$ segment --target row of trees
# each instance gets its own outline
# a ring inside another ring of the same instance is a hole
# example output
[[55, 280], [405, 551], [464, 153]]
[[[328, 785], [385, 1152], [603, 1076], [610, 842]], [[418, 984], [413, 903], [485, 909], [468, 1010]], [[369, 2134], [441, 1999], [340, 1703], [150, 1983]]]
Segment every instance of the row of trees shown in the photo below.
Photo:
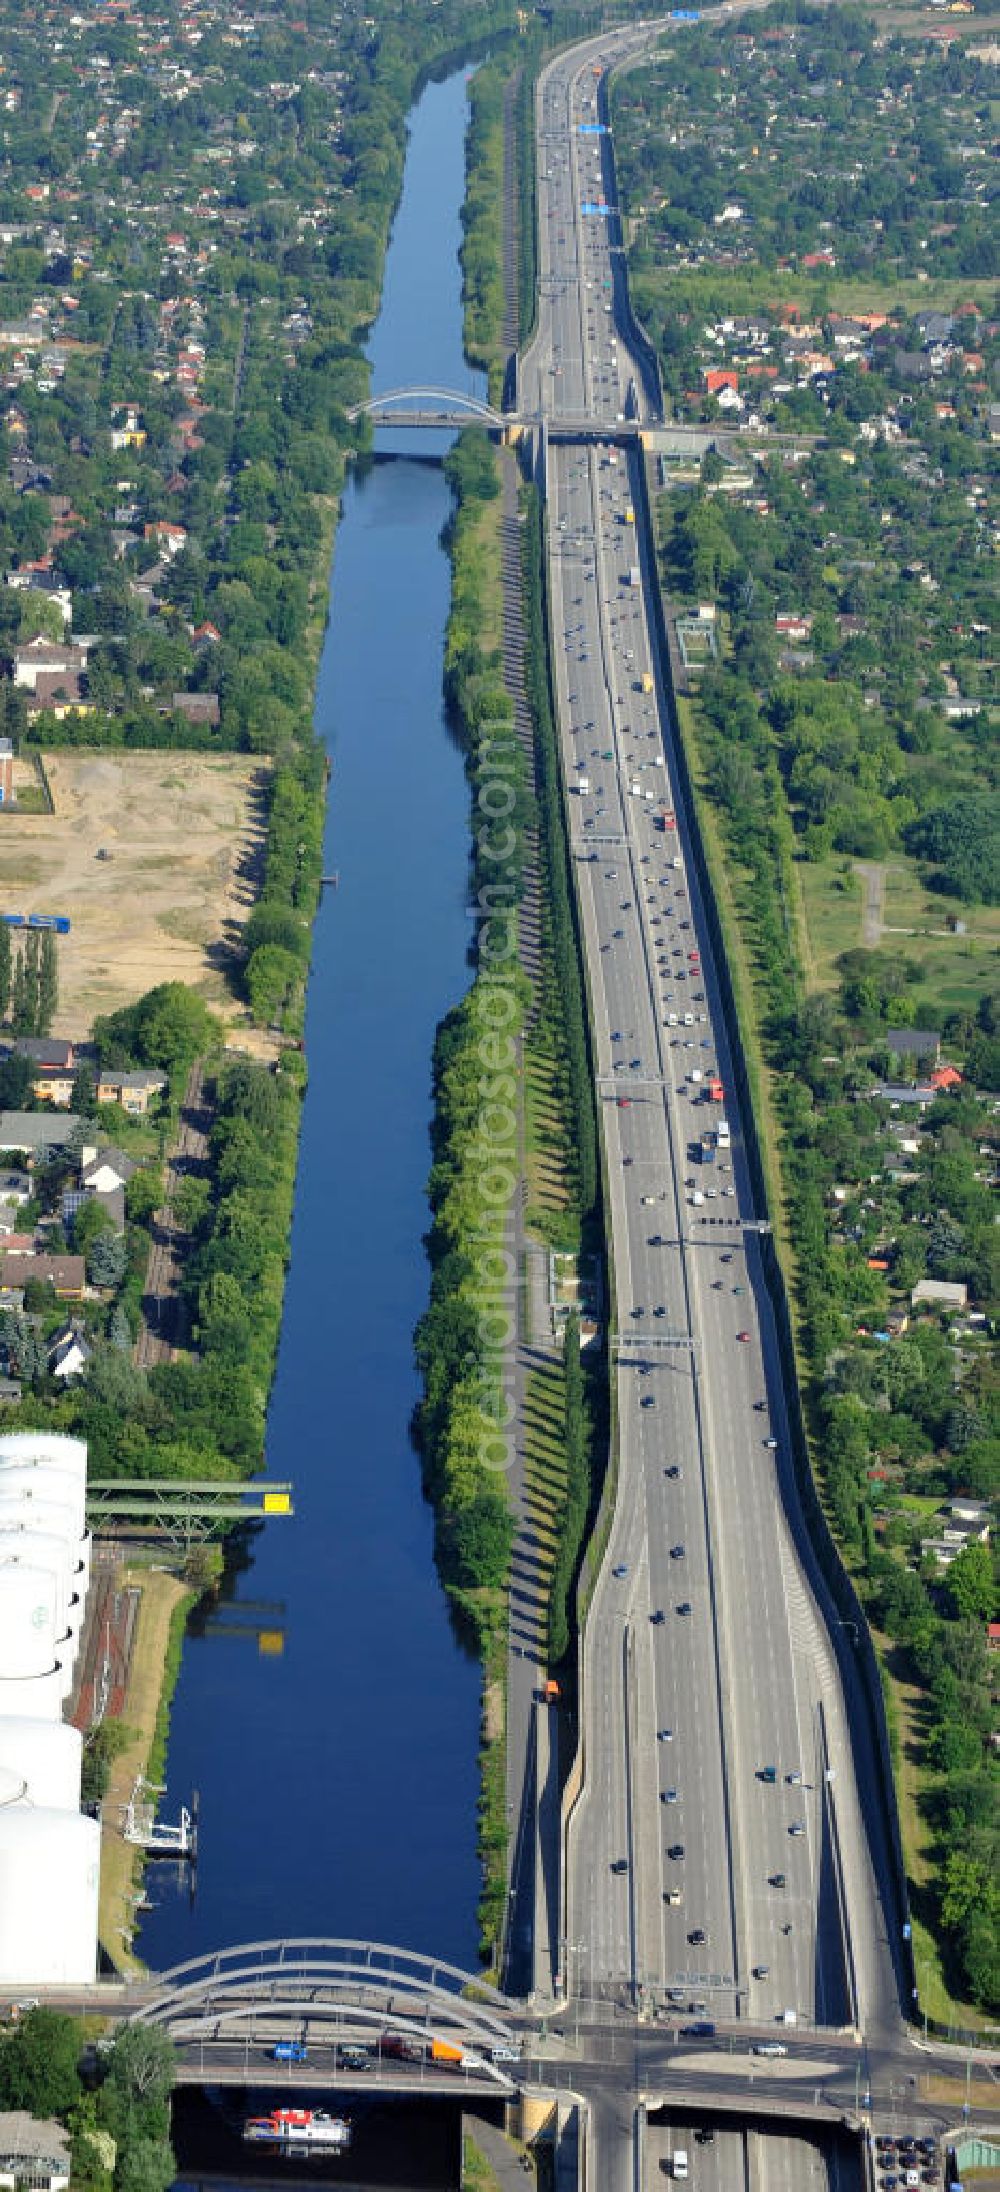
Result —
[[42, 1036], [49, 1034], [58, 1003], [58, 967], [56, 934], [48, 930], [13, 931], [0, 920], [0, 1023], [8, 1022], [15, 1035]]
[[[497, 985], [481, 971], [466, 996], [440, 1023], [434, 1053], [430, 1240], [431, 1299], [416, 1333], [416, 1355], [424, 1386], [417, 1423], [426, 1486], [435, 1506], [437, 1563], [447, 1590], [469, 1617], [485, 1649], [499, 1622], [515, 1527], [505, 1484], [505, 1351], [489, 1340], [490, 1284], [484, 1276], [493, 1238], [502, 1254], [514, 1192], [519, 1073], [518, 1045], [530, 989], [522, 975], [502, 991], [502, 1024], [493, 1016]], [[485, 654], [478, 633], [490, 578], [481, 530], [482, 513], [499, 495], [497, 461], [485, 432], [471, 428], [462, 434], [445, 462], [456, 505], [448, 536], [453, 583], [445, 646], [445, 690], [463, 741], [473, 798], [490, 775], [504, 785], [504, 862], [490, 862], [485, 846], [496, 841], [496, 826], [474, 832], [473, 886], [490, 890], [496, 913], [488, 928], [515, 934], [524, 873], [524, 833], [532, 808], [498, 653]], [[481, 1178], [491, 1159], [500, 1159], [498, 1202], [484, 1202]], [[491, 1116], [506, 1131], [490, 1136]]]
[[491, 393], [495, 393], [495, 368], [503, 369], [504, 273], [503, 240], [504, 142], [504, 99], [510, 61], [494, 58], [479, 67], [469, 86], [469, 119], [466, 140], [466, 189], [461, 215], [464, 238], [461, 250], [464, 317], [463, 346], [468, 359], [491, 375]]

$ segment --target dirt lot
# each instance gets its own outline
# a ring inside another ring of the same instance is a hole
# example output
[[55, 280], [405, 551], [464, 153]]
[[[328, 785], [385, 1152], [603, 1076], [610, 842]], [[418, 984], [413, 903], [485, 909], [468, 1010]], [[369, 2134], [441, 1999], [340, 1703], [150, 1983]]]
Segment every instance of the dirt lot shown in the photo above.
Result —
[[4, 909], [67, 914], [73, 931], [59, 942], [60, 1004], [52, 1032], [81, 1040], [96, 1015], [114, 1009], [163, 980], [179, 979], [197, 988], [209, 1004], [238, 1013], [227, 984], [227, 962], [235, 935], [254, 902], [263, 840], [261, 795], [268, 768], [260, 759], [175, 752], [128, 754], [61, 752], [44, 758], [56, 809], [53, 815], [20, 815], [8, 809], [0, 834], [0, 902]]

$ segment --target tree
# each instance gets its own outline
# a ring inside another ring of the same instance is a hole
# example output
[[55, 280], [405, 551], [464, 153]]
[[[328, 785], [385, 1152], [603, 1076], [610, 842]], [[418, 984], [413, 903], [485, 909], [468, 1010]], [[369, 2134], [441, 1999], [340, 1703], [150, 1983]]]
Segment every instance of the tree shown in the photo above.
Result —
[[74, 2018], [41, 2006], [28, 2013], [0, 2047], [0, 2105], [7, 2109], [22, 2109], [35, 2116], [63, 2116], [73, 2105], [79, 2093], [78, 2065], [81, 2034]]
[[456, 1567], [456, 1581], [464, 1588], [500, 1588], [505, 1580], [513, 1542], [514, 1527], [508, 1499], [503, 1488], [486, 1487], [477, 1492], [471, 1501], [459, 1509], [452, 1519], [447, 1532]]
[[164, 2192], [176, 2176], [176, 2162], [168, 2138], [155, 2139], [134, 2138], [130, 2140], [121, 2156], [115, 2174], [115, 2192]]
[[78, 1115], [84, 1117], [92, 1117], [96, 1110], [96, 1084], [92, 1067], [86, 1062], [82, 1062], [77, 1068], [74, 1078], [69, 1106]]
[[73, 1220], [73, 1242], [76, 1253], [87, 1256], [99, 1236], [113, 1231], [113, 1220], [98, 1197], [94, 1194], [83, 1201], [75, 1212]]
[[275, 944], [265, 944], [254, 951], [246, 967], [246, 987], [254, 1020], [262, 1026], [280, 1023], [301, 974], [300, 964], [288, 951]]
[[107, 2059], [107, 2082], [113, 2093], [125, 2102], [162, 2104], [168, 2100], [174, 2084], [176, 2065], [174, 2046], [168, 2035], [156, 2026], [127, 2023], [119, 2027]]
[[125, 1355], [129, 1354], [132, 1344], [132, 1332], [127, 1313], [123, 1305], [118, 1302], [112, 1311], [108, 1329], [109, 1342], [112, 1348]]
[[58, 978], [56, 937], [50, 930], [42, 933], [38, 973], [36, 1027], [39, 1034], [45, 1035], [50, 1032], [58, 1001]]
[[158, 985], [132, 1005], [94, 1021], [93, 1036], [103, 1063], [128, 1057], [147, 1067], [159, 1067], [168, 1071], [189, 1065], [198, 1054], [211, 1049], [218, 1039], [218, 1025], [195, 992], [177, 981]]
[[946, 1589], [955, 1614], [962, 1620], [986, 1622], [993, 1618], [997, 1594], [991, 1552], [987, 1545], [974, 1542], [964, 1547], [947, 1569]]
[[962, 899], [988, 904], [996, 903], [1000, 885], [1000, 799], [962, 794], [912, 823], [904, 832], [905, 849], [937, 865], [936, 884]]
[[88, 1275], [91, 1283], [99, 1288], [114, 1289], [122, 1283], [127, 1267], [127, 1249], [124, 1237], [112, 1231], [105, 1231], [94, 1237], [87, 1263]]

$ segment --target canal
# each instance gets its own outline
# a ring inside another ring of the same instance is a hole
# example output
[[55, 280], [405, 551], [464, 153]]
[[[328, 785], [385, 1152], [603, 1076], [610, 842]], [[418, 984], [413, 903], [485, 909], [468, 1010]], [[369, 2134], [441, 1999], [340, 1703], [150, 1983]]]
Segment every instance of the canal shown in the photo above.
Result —
[[[432, 1526], [408, 1429], [417, 1393], [411, 1335], [425, 1303], [431, 1052], [436, 1024], [467, 986], [468, 804], [462, 762], [442, 712], [442, 655], [450, 576], [440, 537], [452, 503], [441, 469], [413, 459], [415, 437], [379, 435], [378, 454], [409, 449], [409, 458], [369, 464], [348, 482], [337, 540], [314, 721], [333, 764], [324, 863], [341, 877], [316, 920], [306, 1035], [309, 1070], [282, 1337], [267, 1436], [268, 1473], [294, 1481], [296, 1518], [261, 1534], [219, 1620], [186, 1641], [171, 1723], [165, 1815], [201, 1791], [201, 1852], [194, 1899], [154, 1874], [137, 1949], [155, 1969], [219, 1945], [285, 1935], [350, 1936], [401, 1944], [476, 1966], [478, 1668], [455, 1635], [432, 1561]], [[414, 384], [473, 386], [462, 353], [459, 251], [467, 80], [462, 72], [425, 90], [412, 112], [404, 188], [387, 260], [382, 309], [370, 343], [373, 391]]]

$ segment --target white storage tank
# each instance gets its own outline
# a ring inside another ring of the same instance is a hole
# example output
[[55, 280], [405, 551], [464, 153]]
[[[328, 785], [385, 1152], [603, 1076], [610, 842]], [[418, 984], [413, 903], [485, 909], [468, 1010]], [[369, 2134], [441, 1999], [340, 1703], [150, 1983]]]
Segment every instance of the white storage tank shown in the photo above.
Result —
[[82, 1736], [79, 1730], [63, 1721], [25, 1717], [0, 1720], [0, 1800], [2, 1804], [10, 1800], [5, 1790], [10, 1779], [19, 1782], [27, 1799], [34, 1805], [57, 1810], [79, 1811], [81, 1790]]
[[69, 1508], [47, 1500], [24, 1500], [20, 1491], [6, 1491], [4, 1477], [0, 1473], [0, 1531], [11, 1529], [31, 1530], [47, 1536], [58, 1537], [65, 1543], [73, 1590], [84, 1601], [90, 1584], [92, 1563], [92, 1539], [89, 1531], [81, 1537], [77, 1535], [76, 1518]]
[[47, 1531], [40, 1527], [36, 1511], [31, 1509], [25, 1522], [15, 1504], [0, 1502], [0, 1554], [31, 1561], [34, 1565], [52, 1567], [60, 1579], [65, 1598], [68, 1625], [74, 1636], [78, 1636], [82, 1623], [89, 1580], [91, 1544], [89, 1538], [74, 1543], [65, 1532]]
[[0, 1721], [7, 1719], [39, 1718], [56, 1722], [61, 1720], [64, 1702], [72, 1685], [72, 1672], [55, 1658], [50, 1668], [43, 1674], [33, 1677], [0, 1679]]
[[47, 1532], [64, 1537], [70, 1546], [83, 1545], [87, 1540], [78, 1533], [75, 1494], [71, 1505], [49, 1496], [38, 1496], [37, 1481], [34, 1474], [10, 1470], [0, 1472], [0, 1515], [4, 1527], [13, 1525], [17, 1516], [17, 1526], [26, 1526], [30, 1519], [32, 1526]]
[[57, 1580], [50, 1570], [10, 1559], [0, 1561], [0, 1680], [20, 1680], [41, 1676], [51, 1669], [56, 1658], [56, 1640], [58, 1625], [58, 1603]]
[[[64, 1539], [43, 1534], [31, 1529], [6, 1527], [6, 1512], [0, 1508], [0, 1565], [11, 1563], [42, 1569], [53, 1574], [56, 1590], [57, 1622], [57, 1645], [68, 1639], [71, 1629], [71, 1606], [77, 1615], [74, 1642], [79, 1630], [79, 1607], [74, 1605], [75, 1595], [67, 1545]], [[3, 1606], [0, 1598], [0, 1631], [3, 1624]]]
[[0, 1987], [89, 1983], [96, 1976], [100, 1834], [96, 1820], [70, 1812], [14, 1803], [0, 1809]]
[[52, 1504], [66, 1509], [72, 1522], [74, 1536], [81, 1539], [86, 1532], [85, 1511], [85, 1487], [75, 1476], [52, 1469], [42, 1469], [5, 1462], [0, 1456], [0, 1496], [5, 1502], [14, 1498], [24, 1503], [27, 1508]]
[[86, 1487], [87, 1447], [85, 1441], [66, 1435], [33, 1430], [8, 1434], [0, 1437], [0, 1469], [9, 1465], [52, 1468], [75, 1477], [82, 1487]]

